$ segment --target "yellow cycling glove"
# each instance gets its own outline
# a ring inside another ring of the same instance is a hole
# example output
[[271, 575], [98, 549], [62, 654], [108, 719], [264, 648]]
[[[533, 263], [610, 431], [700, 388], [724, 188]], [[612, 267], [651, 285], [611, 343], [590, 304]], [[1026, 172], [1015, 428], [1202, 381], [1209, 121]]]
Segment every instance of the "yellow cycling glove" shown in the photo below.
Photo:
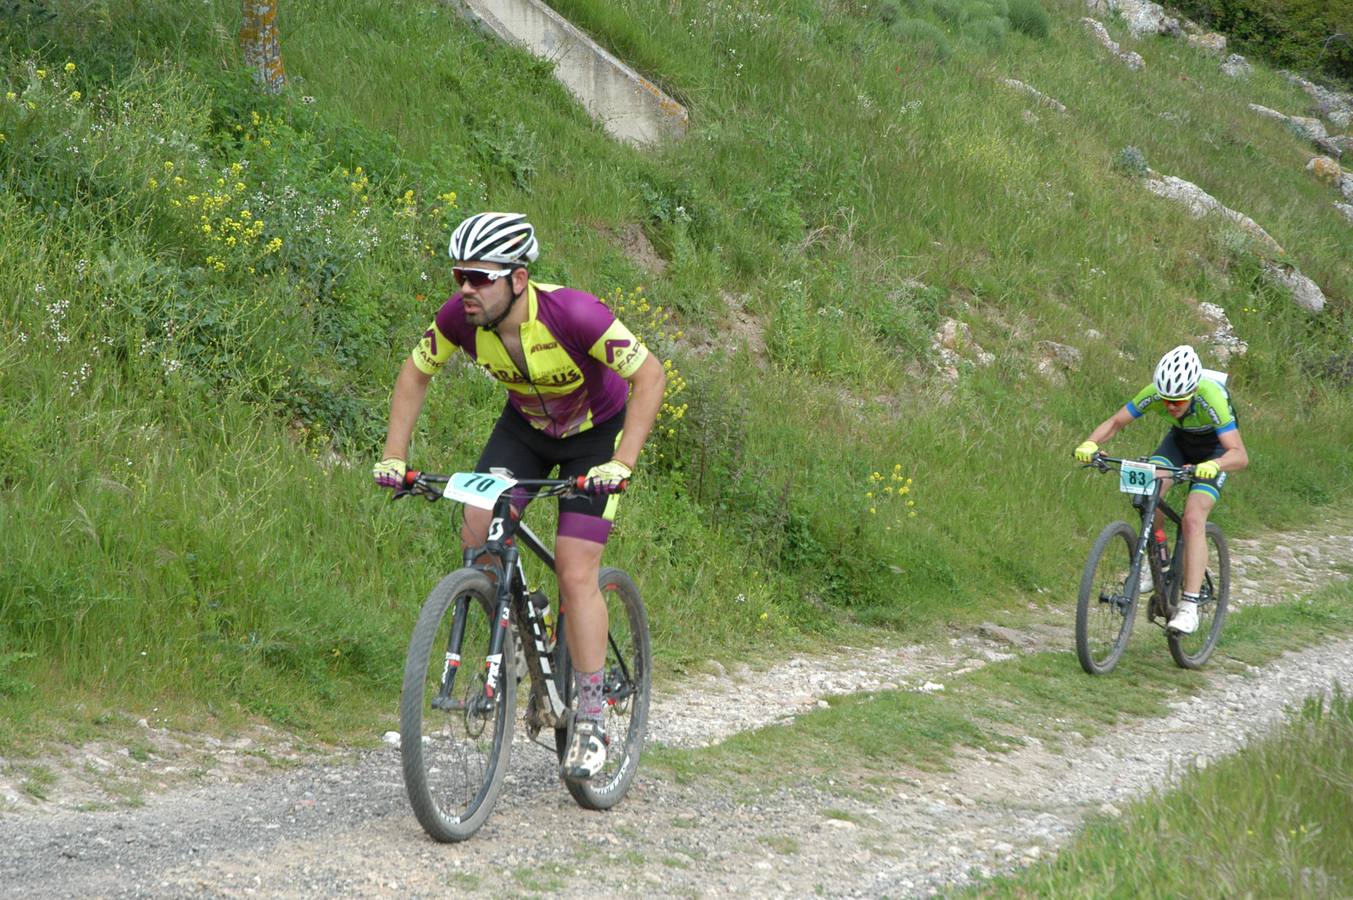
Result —
[[1099, 450], [1098, 444], [1093, 441], [1087, 440], [1078, 446], [1074, 452], [1074, 456], [1077, 461], [1083, 463], [1090, 463], [1095, 455]]
[[586, 475], [588, 489], [600, 493], [610, 493], [623, 490], [632, 475], [632, 471], [629, 466], [617, 460], [613, 459], [607, 462], [591, 468]]
[[1209, 460], [1198, 464], [1194, 470], [1194, 476], [1198, 479], [1212, 479], [1217, 477], [1220, 471], [1219, 465], [1213, 460]]
[[378, 462], [373, 468], [373, 477], [376, 485], [382, 488], [398, 489], [404, 487], [404, 478], [407, 467], [404, 460], [394, 457], [387, 457]]

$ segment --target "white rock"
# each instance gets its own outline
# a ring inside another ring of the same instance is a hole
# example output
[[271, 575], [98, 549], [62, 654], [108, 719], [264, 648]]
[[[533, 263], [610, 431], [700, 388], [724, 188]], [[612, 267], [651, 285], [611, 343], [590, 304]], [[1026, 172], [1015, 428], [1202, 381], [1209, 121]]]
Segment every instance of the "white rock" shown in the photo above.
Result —
[[1211, 213], [1220, 214], [1234, 222], [1247, 232], [1258, 239], [1275, 252], [1282, 253], [1284, 249], [1263, 228], [1247, 216], [1229, 208], [1193, 183], [1174, 176], [1144, 178], [1143, 183], [1146, 189], [1159, 196], [1176, 201], [1186, 206], [1193, 217], [1200, 218]]
[[1262, 265], [1268, 279], [1273, 283], [1285, 288], [1291, 292], [1293, 302], [1301, 308], [1313, 313], [1321, 313], [1327, 300], [1317, 284], [1294, 267], [1289, 265], [1276, 264], [1265, 261]]
[[1116, 12], [1121, 15], [1134, 37], [1140, 37], [1151, 34], [1177, 35], [1181, 33], [1181, 26], [1179, 20], [1167, 15], [1162, 6], [1149, 0], [1085, 0], [1088, 10], [1101, 14]]
[[1098, 20], [1086, 17], [1082, 19], [1082, 23], [1111, 54], [1130, 69], [1134, 71], [1138, 71], [1144, 68], [1144, 61], [1140, 55], [1132, 51], [1123, 51], [1118, 43], [1113, 40], [1103, 25]]
[[399, 732], [391, 730], [384, 733], [381, 740], [386, 744], [395, 748], [399, 748], [401, 745], [401, 737]]
[[1227, 45], [1227, 39], [1223, 34], [1213, 32], [1200, 35], [1187, 35], [1186, 40], [1188, 44], [1202, 51], [1219, 55], [1225, 52]]
[[1252, 67], [1243, 55], [1236, 54], [1230, 54], [1222, 64], [1220, 69], [1223, 74], [1232, 78], [1248, 78], [1252, 73]]
[[1067, 107], [1063, 104], [1024, 82], [1011, 78], [1005, 78], [1001, 81], [1009, 87], [1027, 94], [1035, 98], [1059, 112], [1063, 113], [1067, 112]]

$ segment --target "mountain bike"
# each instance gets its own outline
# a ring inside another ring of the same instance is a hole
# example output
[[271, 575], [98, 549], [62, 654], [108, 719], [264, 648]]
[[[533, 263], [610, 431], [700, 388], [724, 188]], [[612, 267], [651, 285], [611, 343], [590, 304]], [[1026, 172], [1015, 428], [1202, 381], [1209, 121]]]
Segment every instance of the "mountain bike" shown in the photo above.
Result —
[[[1144, 572], [1150, 573], [1151, 592], [1147, 619], [1164, 630], [1171, 655], [1178, 666], [1193, 669], [1204, 666], [1216, 647], [1228, 610], [1230, 579], [1229, 547], [1220, 527], [1210, 521], [1206, 526], [1207, 563], [1198, 601], [1199, 627], [1191, 634], [1181, 634], [1165, 626], [1175, 614], [1182, 595], [1184, 547], [1180, 516], [1163, 498], [1165, 483], [1157, 473], [1164, 472], [1178, 483], [1194, 483], [1193, 466], [1178, 467], [1146, 461], [1115, 458], [1099, 454], [1087, 465], [1105, 473], [1114, 465], [1120, 469], [1120, 490], [1130, 495], [1142, 523], [1135, 531], [1127, 522], [1113, 521], [1101, 531], [1087, 559], [1080, 585], [1076, 616], [1076, 646], [1080, 664], [1087, 673], [1099, 675], [1112, 671], [1126, 648], [1133, 628]], [[1175, 527], [1174, 553], [1170, 557], [1153, 537], [1155, 512], [1159, 509]]]
[[[436, 501], [444, 498], [493, 511], [485, 545], [465, 549], [463, 566], [443, 578], [425, 600], [408, 645], [400, 704], [401, 758], [406, 789], [417, 820], [431, 837], [442, 842], [467, 840], [486, 822], [501, 792], [511, 753], [519, 682], [529, 674], [531, 690], [522, 715], [529, 737], [536, 742], [541, 731], [553, 730], [552, 750], [562, 762], [574, 717], [574, 681], [566, 639], [566, 610], [553, 615], [547, 594], [529, 587], [519, 551], [523, 545], [553, 571], [554, 555], [520, 518], [525, 495], [567, 497], [589, 492], [585, 477], [566, 480], [517, 480], [503, 469], [488, 473], [430, 474], [410, 471], [395, 498], [413, 495]], [[564, 781], [575, 802], [587, 809], [609, 809], [623, 798], [635, 775], [644, 741], [650, 697], [652, 659], [646, 612], [635, 582], [619, 568], [602, 567], [599, 582], [610, 620], [603, 674], [608, 758], [604, 769], [586, 782]]]

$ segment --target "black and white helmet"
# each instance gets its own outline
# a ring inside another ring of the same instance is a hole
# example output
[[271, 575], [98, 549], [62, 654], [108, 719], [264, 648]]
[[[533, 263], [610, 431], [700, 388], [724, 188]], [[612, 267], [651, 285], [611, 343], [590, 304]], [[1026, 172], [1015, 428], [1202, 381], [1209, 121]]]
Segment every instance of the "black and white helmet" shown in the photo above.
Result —
[[526, 265], [537, 260], [539, 248], [532, 226], [521, 213], [482, 212], [471, 216], [459, 224], [452, 234], [449, 245], [449, 257], [455, 261], [485, 261], [508, 265]]
[[1166, 353], [1159, 362], [1154, 374], [1154, 386], [1161, 395], [1168, 399], [1183, 398], [1194, 394], [1201, 378], [1202, 368], [1201, 362], [1195, 350], [1190, 345], [1181, 345]]

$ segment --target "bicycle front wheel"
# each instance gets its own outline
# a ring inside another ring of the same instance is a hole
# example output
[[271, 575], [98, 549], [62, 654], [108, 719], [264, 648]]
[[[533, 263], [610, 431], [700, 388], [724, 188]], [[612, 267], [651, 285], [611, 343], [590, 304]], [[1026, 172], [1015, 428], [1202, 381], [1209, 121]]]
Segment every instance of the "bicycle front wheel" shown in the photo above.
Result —
[[445, 577], [426, 599], [408, 646], [401, 699], [401, 753], [405, 786], [416, 817], [427, 833], [439, 842], [462, 841], [473, 835], [489, 816], [500, 791], [509, 762], [516, 689], [512, 639], [506, 639], [496, 675], [497, 695], [488, 691], [490, 641], [495, 625], [494, 587], [482, 572], [462, 568]]
[[1191, 635], [1167, 631], [1167, 640], [1171, 654], [1177, 665], [1184, 668], [1195, 669], [1203, 666], [1215, 650], [1228, 610], [1230, 578], [1229, 548], [1220, 527], [1213, 523], [1208, 523], [1205, 530], [1205, 544], [1207, 548], [1206, 568], [1198, 602], [1199, 623], [1197, 628]]
[[1118, 520], [1105, 527], [1094, 544], [1084, 569], [1078, 597], [1076, 619], [1076, 647], [1081, 666], [1088, 674], [1103, 675], [1113, 670], [1127, 646], [1133, 627], [1140, 585], [1129, 581], [1138, 536], [1127, 523]]
[[[606, 765], [588, 782], [564, 781], [577, 804], [587, 809], [600, 810], [612, 808], [623, 798], [634, 778], [644, 743], [650, 698], [652, 667], [651, 646], [646, 613], [638, 588], [628, 574], [617, 568], [609, 567], [601, 569], [599, 579], [600, 589], [607, 608], [609, 628], [608, 645], [603, 671], [606, 712], [605, 729], [609, 742]], [[560, 640], [558, 675], [562, 694], [571, 707], [575, 702], [575, 687], [566, 641]], [[556, 748], [561, 762], [566, 751], [567, 730], [556, 729]]]

